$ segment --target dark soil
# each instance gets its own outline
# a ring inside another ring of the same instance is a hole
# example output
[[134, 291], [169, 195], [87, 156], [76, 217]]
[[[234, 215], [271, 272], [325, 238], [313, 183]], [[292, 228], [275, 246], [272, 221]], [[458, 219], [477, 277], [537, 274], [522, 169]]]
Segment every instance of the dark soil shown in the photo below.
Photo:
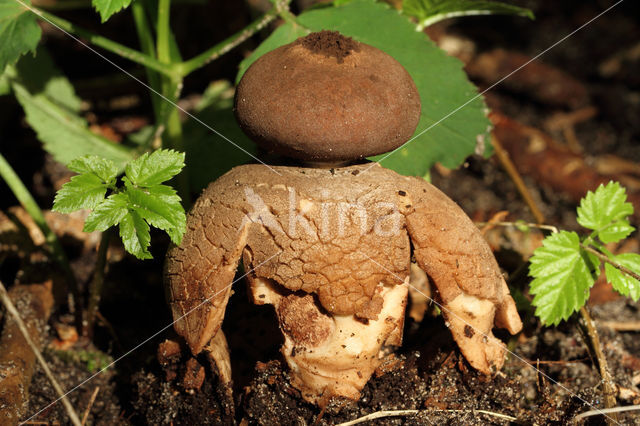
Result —
[[[174, 366], [175, 377], [168, 377], [156, 358], [157, 345], [166, 338], [174, 338], [161, 279], [162, 261], [168, 242], [161, 234], [152, 234], [154, 261], [138, 262], [113, 245], [101, 312], [112, 328], [98, 325], [93, 342], [77, 342], [70, 355], [47, 349], [44, 355], [81, 417], [89, 406], [88, 424], [248, 424], [277, 425], [336, 424], [381, 410], [421, 409], [421, 414], [382, 418], [366, 424], [470, 424], [509, 424], [508, 420], [473, 410], [482, 410], [518, 418], [523, 424], [569, 424], [576, 414], [604, 406], [600, 376], [575, 319], [552, 329], [540, 326], [527, 305], [525, 264], [520, 255], [506, 250], [496, 253], [516, 292], [522, 296], [521, 311], [526, 329], [517, 337], [499, 334], [513, 352], [500, 373], [492, 380], [476, 373], [462, 358], [441, 318], [429, 313], [421, 324], [407, 321], [404, 346], [366, 386], [359, 401], [332, 401], [324, 411], [303, 401], [290, 384], [286, 367], [278, 352], [282, 339], [271, 307], [250, 306], [243, 285], [238, 284], [227, 310], [223, 327], [231, 348], [234, 379], [235, 416], [228, 411], [223, 392], [205, 359], [198, 359], [207, 372], [200, 390], [186, 390], [181, 381], [189, 355], [185, 352]], [[576, 135], [585, 153], [592, 159], [609, 153], [637, 163], [640, 159], [640, 60], [623, 59], [616, 73], [604, 77], [598, 66], [640, 41], [638, 5], [628, 0], [542, 57], [545, 62], [566, 71], [585, 85], [599, 115], [575, 127]], [[613, 3], [601, 2], [524, 0], [515, 2], [532, 8], [538, 17], [534, 23], [511, 17], [468, 18], [449, 27], [446, 31], [472, 39], [480, 52], [501, 47], [534, 56]], [[455, 200], [476, 220], [484, 221], [500, 210], [508, 210], [510, 219], [533, 220], [511, 180], [495, 161], [472, 158], [456, 171], [433, 171], [432, 181]], [[43, 151], [32, 133], [19, 126], [21, 113], [16, 105], [0, 98], [0, 126], [3, 140], [14, 140], [13, 144], [0, 143], [0, 150], [19, 172], [42, 206], [50, 206], [56, 185], [64, 173]], [[637, 392], [640, 381], [640, 331], [617, 332], [603, 326], [598, 332], [616, 385]], [[545, 119], [564, 108], [535, 102], [534, 97], [497, 88], [491, 92], [492, 104], [511, 117], [534, 127], [543, 128]], [[568, 229], [575, 229], [575, 202], [526, 176], [525, 182], [550, 223]], [[46, 424], [69, 423], [61, 403], [49, 405], [58, 398], [40, 369], [33, 378], [27, 418], [48, 406], [31, 420]], [[640, 304], [620, 298], [590, 306], [595, 320], [640, 321]], [[194, 23], [177, 19], [176, 26], [227, 30], [219, 39], [248, 24], [248, 17], [231, 22], [228, 16], [237, 16], [236, 6], [208, 6], [220, 27], [203, 18]], [[200, 92], [212, 78], [233, 78], [233, 66], [241, 55], [233, 56], [207, 69], [208, 75], [199, 72], [188, 84], [186, 94]], [[65, 244], [82, 285], [89, 281], [95, 253], [81, 249], [83, 242], [66, 239]], [[60, 59], [66, 74], [77, 80], [98, 73], [104, 66], [88, 53], [80, 53], [78, 63], [88, 64], [84, 71]], [[10, 255], [0, 263], [0, 278], [6, 283], [21, 280], [20, 261]], [[141, 90], [126, 82], [116, 88], [86, 89], [82, 97], [104, 97]], [[67, 41], [52, 37], [49, 42], [53, 55], [59, 58], [78, 54]], [[4, 210], [17, 202], [5, 186], [0, 183], [0, 207]], [[637, 411], [618, 415], [620, 424], [640, 424]], [[143, 117], [150, 107], [142, 103], [126, 113]], [[98, 359], [97, 366], [108, 366], [110, 358], [118, 361], [100, 375], [90, 361]], [[50, 325], [65, 319], [66, 311], [53, 314]], [[638, 393], [634, 398], [618, 401], [620, 405], [639, 404]], [[603, 424], [603, 417], [593, 416], [586, 424]], [[243, 53], [254, 47], [256, 39], [239, 49]], [[106, 120], [110, 118], [107, 111], [94, 111]], [[125, 33], [132, 31], [121, 21], [118, 25]], [[97, 399], [90, 405], [91, 394], [98, 388]], [[76, 21], [88, 25], [81, 17], [71, 16]], [[50, 326], [50, 340], [58, 337]]]

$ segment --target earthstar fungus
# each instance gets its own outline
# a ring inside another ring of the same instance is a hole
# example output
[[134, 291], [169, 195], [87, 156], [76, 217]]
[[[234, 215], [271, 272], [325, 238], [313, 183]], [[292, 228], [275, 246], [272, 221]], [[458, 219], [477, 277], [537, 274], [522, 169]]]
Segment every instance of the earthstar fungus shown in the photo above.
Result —
[[[334, 168], [274, 166], [277, 173], [262, 165], [238, 166], [208, 186], [191, 210], [182, 244], [169, 250], [165, 274], [176, 331], [184, 337], [194, 355], [205, 349], [217, 365], [222, 381], [230, 383], [229, 355], [221, 325], [238, 263], [242, 257], [253, 303], [274, 305], [285, 341], [281, 351], [291, 370], [292, 382], [306, 400], [319, 404], [334, 395], [355, 399], [391, 347], [401, 344], [412, 254], [436, 288], [443, 315], [466, 360], [479, 371], [489, 374], [503, 366], [505, 346], [491, 334], [494, 325], [516, 333], [523, 326], [492, 252], [473, 223], [453, 201], [423, 179], [403, 176], [371, 163]], [[395, 149], [411, 137], [419, 121], [420, 97], [410, 76], [399, 63], [379, 50], [331, 31], [311, 34], [262, 56], [246, 72], [236, 91], [236, 116], [243, 130], [267, 150], [322, 165], [358, 159]]]

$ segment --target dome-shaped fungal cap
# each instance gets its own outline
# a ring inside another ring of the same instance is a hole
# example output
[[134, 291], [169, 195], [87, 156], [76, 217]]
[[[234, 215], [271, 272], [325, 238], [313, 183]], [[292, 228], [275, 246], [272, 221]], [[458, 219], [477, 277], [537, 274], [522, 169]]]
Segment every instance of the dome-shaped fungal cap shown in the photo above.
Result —
[[330, 161], [351, 160], [387, 152], [401, 145], [411, 137], [418, 123], [421, 109], [419, 95], [412, 79], [405, 69], [394, 59], [380, 50], [330, 31], [320, 31], [299, 39], [262, 56], [246, 71], [237, 88], [235, 102], [235, 113], [240, 126], [249, 137], [268, 150], [294, 158], [315, 161]]

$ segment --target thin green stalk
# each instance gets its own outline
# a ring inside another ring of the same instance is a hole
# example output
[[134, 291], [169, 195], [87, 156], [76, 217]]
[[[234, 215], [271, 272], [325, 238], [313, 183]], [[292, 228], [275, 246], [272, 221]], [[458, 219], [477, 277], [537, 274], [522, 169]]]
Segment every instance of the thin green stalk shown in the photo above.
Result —
[[76, 311], [78, 320], [81, 318], [79, 314], [81, 308], [77, 305], [80, 301], [78, 285], [69, 263], [68, 259], [55, 233], [49, 227], [41, 210], [29, 192], [13, 169], [1, 153], [0, 155], [0, 175], [5, 181], [17, 199], [43, 233], [47, 244], [55, 261], [61, 266], [67, 277], [68, 285], [71, 291], [70, 310]]
[[[164, 63], [172, 64], [172, 42], [173, 38], [170, 26], [170, 14], [171, 0], [159, 0], [157, 4], [156, 37], [156, 47], [158, 60]], [[184, 152], [182, 125], [177, 109], [168, 103], [163, 105], [165, 108], [158, 119], [166, 125], [162, 146]], [[162, 80], [162, 94], [175, 103], [178, 100], [182, 86], [182, 75], [170, 77], [165, 76]], [[190, 205], [190, 195], [189, 188], [188, 169], [185, 167], [175, 180], [175, 185], [178, 193], [182, 199], [184, 208], [188, 209]]]
[[169, 41], [170, 37], [170, 6], [171, 0], [159, 0], [158, 4], [157, 27], [157, 56], [159, 61], [163, 63], [170, 63], [171, 59], [170, 52], [170, 45]]
[[86, 321], [84, 334], [91, 337], [93, 334], [94, 325], [101, 298], [107, 262], [107, 254], [111, 232], [109, 229], [102, 233], [97, 256], [97, 260], [92, 281], [91, 282], [89, 288], [89, 297]]
[[49, 22], [67, 32], [87, 40], [89, 43], [116, 54], [131, 61], [156, 71], [164, 75], [171, 77], [176, 76], [176, 70], [169, 64], [164, 64], [152, 57], [133, 49], [81, 28], [72, 23], [40, 9], [32, 8], [31, 10], [42, 19]]
[[202, 53], [182, 63], [177, 66], [178, 71], [181, 75], [185, 76], [202, 67], [230, 51], [245, 41], [266, 26], [278, 16], [279, 12], [278, 7], [274, 6], [273, 8], [240, 31], [236, 33], [219, 43], [213, 46]]
[[[140, 45], [143, 53], [151, 57], [155, 57], [156, 52], [152, 29], [149, 23], [146, 11], [142, 1], [134, 1], [132, 4], [132, 13]], [[145, 68], [149, 85], [155, 90], [160, 91], [162, 78], [157, 72], [149, 68]], [[154, 94], [151, 94], [151, 100], [154, 112], [156, 118], [160, 117], [161, 111], [161, 103], [163, 100]]]

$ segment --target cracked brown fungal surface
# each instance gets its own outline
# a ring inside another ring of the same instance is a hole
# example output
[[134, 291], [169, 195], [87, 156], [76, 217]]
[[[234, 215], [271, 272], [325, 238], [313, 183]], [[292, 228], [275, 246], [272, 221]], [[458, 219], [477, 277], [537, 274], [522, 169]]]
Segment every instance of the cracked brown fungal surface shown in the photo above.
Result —
[[[177, 331], [185, 337], [194, 353], [198, 353], [220, 328], [236, 267], [243, 252], [250, 279], [259, 279], [290, 291], [316, 295], [319, 305], [330, 315], [377, 321], [384, 303], [381, 293], [404, 282], [410, 271], [410, 237], [416, 260], [436, 286], [443, 313], [462, 352], [476, 369], [489, 373], [502, 366], [505, 346], [490, 333], [494, 324], [515, 333], [522, 325], [494, 257], [475, 226], [457, 205], [437, 189], [421, 179], [401, 176], [377, 165], [366, 164], [328, 170], [285, 167], [277, 167], [278, 175], [262, 165], [238, 166], [207, 187], [188, 216], [188, 230], [180, 247], [171, 248], [167, 262], [166, 273]], [[282, 321], [284, 333], [296, 340], [295, 321]], [[376, 352], [393, 332], [388, 329]], [[401, 344], [401, 329], [392, 344]], [[261, 294], [254, 294], [254, 299], [259, 303]], [[475, 331], [470, 337], [468, 325]]]
[[307, 161], [323, 161], [352, 160], [387, 152], [402, 144], [412, 136], [419, 120], [421, 108], [419, 95], [411, 76], [395, 59], [378, 49], [334, 32], [322, 31], [307, 36], [264, 55], [251, 65], [238, 85], [235, 100], [236, 117], [243, 131], [264, 148], [283, 155]]

